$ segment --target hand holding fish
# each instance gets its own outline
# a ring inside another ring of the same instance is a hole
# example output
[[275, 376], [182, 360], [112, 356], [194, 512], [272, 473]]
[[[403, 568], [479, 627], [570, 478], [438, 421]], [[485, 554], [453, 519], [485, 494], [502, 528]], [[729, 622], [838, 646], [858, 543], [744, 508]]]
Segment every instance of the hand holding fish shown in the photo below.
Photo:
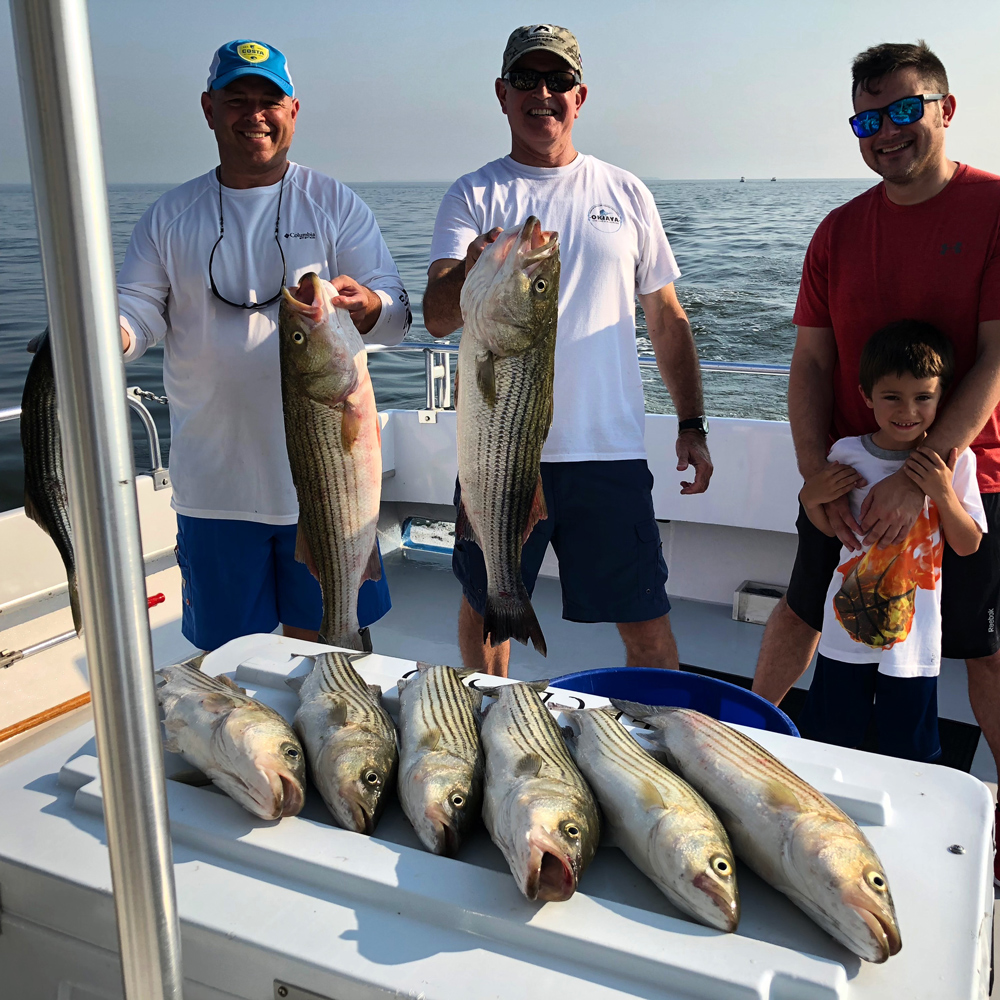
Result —
[[695, 477], [693, 481], [682, 481], [680, 493], [686, 495], [703, 493], [707, 490], [714, 468], [704, 436], [698, 432], [681, 431], [676, 440], [677, 470], [684, 471], [693, 465], [695, 470]]
[[361, 334], [367, 333], [375, 326], [383, 306], [379, 296], [347, 275], [339, 275], [331, 281], [339, 294], [330, 300], [330, 307], [343, 308], [348, 311], [355, 326]]
[[502, 227], [495, 227], [487, 233], [478, 237], [470, 243], [465, 261], [465, 274], [467, 275], [480, 257], [484, 249], [490, 244], [495, 242], [502, 232]]

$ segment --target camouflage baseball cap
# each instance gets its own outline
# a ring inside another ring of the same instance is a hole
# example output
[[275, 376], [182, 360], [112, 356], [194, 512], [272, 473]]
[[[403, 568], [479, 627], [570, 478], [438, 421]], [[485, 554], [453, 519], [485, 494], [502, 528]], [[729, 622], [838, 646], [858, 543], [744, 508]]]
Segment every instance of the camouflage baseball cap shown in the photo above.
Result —
[[551, 52], [565, 60], [571, 68], [582, 75], [582, 63], [577, 39], [568, 29], [552, 24], [535, 24], [520, 27], [510, 34], [504, 53], [502, 65], [501, 76], [504, 76], [519, 59], [530, 52], [542, 50]]

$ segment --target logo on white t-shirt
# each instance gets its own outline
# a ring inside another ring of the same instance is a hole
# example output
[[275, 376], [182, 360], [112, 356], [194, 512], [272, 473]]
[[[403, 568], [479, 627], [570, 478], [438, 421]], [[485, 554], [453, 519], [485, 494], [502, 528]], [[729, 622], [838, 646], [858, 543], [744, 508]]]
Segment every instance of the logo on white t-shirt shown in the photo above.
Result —
[[615, 208], [604, 205], [596, 205], [588, 211], [588, 218], [592, 226], [600, 231], [608, 233], [616, 232], [621, 228], [622, 220], [620, 212]]

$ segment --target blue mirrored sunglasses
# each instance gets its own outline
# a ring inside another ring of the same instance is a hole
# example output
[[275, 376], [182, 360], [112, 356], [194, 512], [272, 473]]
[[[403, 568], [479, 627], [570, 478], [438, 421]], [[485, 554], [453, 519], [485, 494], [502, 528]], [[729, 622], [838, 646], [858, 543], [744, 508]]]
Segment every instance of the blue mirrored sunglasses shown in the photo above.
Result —
[[863, 111], [849, 118], [849, 122], [856, 136], [861, 139], [868, 138], [877, 134], [881, 127], [883, 114], [887, 115], [891, 121], [897, 125], [908, 125], [914, 123], [923, 117], [925, 103], [942, 100], [947, 94], [923, 94], [899, 99], [882, 108]]

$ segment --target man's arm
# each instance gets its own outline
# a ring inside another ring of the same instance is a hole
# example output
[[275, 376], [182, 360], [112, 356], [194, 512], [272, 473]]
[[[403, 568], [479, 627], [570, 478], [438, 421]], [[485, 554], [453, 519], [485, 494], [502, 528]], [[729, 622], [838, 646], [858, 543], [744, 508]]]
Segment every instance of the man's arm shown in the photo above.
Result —
[[[788, 412], [798, 468], [806, 483], [827, 469], [827, 448], [833, 408], [833, 382], [837, 351], [833, 329], [799, 326], [790, 369], [788, 392]], [[824, 518], [832, 532], [851, 551], [859, 548], [854, 532], [860, 530], [850, 510], [848, 498], [845, 494], [822, 505]], [[864, 484], [858, 476], [852, 487]]]
[[[687, 317], [677, 298], [672, 282], [654, 292], [639, 295], [639, 300], [645, 314], [648, 333], [661, 377], [671, 396], [679, 421], [704, 414], [702, 388], [697, 351]], [[682, 482], [680, 493], [685, 494], [704, 493], [714, 472], [705, 436], [697, 431], [679, 432], [676, 449], [678, 459], [677, 470], [682, 471], [694, 464], [695, 477], [693, 482]]]
[[494, 242], [502, 231], [502, 227], [496, 227], [487, 233], [478, 237], [470, 243], [464, 259], [445, 258], [433, 261], [428, 270], [428, 281], [423, 300], [424, 325], [434, 337], [445, 337], [463, 325], [460, 301], [461, 293], [465, 278], [487, 245]]
[[[957, 387], [928, 434], [924, 444], [943, 458], [956, 448], [961, 452], [975, 439], [1000, 400], [1000, 321], [988, 321], [979, 324], [976, 362]], [[862, 529], [867, 533], [866, 542], [879, 542], [882, 547], [902, 541], [923, 508], [924, 492], [901, 470], [874, 486], [862, 506]]]

